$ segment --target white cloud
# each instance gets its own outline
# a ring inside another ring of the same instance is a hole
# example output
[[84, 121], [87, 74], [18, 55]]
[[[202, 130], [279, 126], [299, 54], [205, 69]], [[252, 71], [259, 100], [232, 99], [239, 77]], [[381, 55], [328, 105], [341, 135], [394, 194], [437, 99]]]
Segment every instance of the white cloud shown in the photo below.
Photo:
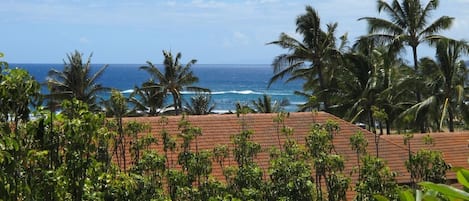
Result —
[[90, 43], [90, 40], [86, 37], [81, 37], [80, 36], [79, 41], [81, 44], [86, 44]]
[[211, 0], [194, 0], [191, 2], [192, 6], [194, 6], [200, 8], [208, 8], [212, 9], [221, 8], [225, 7], [227, 4], [223, 2], [219, 1]]
[[[102, 49], [113, 55], [113, 49], [105, 47], [115, 45], [106, 40], [111, 36], [128, 39], [128, 44], [139, 44], [143, 46], [152, 43], [151, 51], [167, 48], [168, 41], [177, 41], [181, 47], [201, 46], [208, 47], [217, 47], [241, 57], [243, 52], [250, 51], [256, 52], [260, 59], [266, 53], [265, 49], [275, 49], [274, 46], [265, 46], [266, 43], [276, 40], [281, 32], [287, 33], [300, 40], [301, 36], [295, 33], [295, 18], [305, 12], [305, 5], [309, 5], [318, 10], [323, 25], [332, 22], [338, 22], [338, 36], [348, 31], [351, 44], [358, 36], [366, 33], [366, 22], [356, 20], [365, 16], [379, 16], [376, 7], [376, 0], [247, 0], [143, 0], [75, 0], [71, 1], [55, 0], [8, 0], [2, 2], [0, 9], [0, 21], [5, 30], [30, 30], [32, 26], [40, 33], [49, 33], [49, 35], [35, 35], [26, 31], [24, 38], [45, 38], [52, 43], [59, 40], [50, 36], [49, 30], [57, 30], [76, 34], [67, 38], [83, 44], [88, 44], [93, 50]], [[469, 7], [469, 0], [453, 0], [451, 1], [440, 1], [440, 7], [433, 16], [447, 15], [456, 17], [453, 28], [445, 34], [458, 39], [466, 37], [469, 32], [469, 10], [460, 8]], [[3, 48], [15, 48], [12, 44]], [[100, 45], [104, 47], [92, 47], [92, 45]], [[205, 56], [195, 55], [200, 58]], [[77, 47], [65, 47], [71, 49]]]
[[234, 48], [238, 47], [247, 46], [250, 44], [250, 40], [248, 36], [245, 34], [239, 31], [234, 31], [229, 38], [225, 38], [223, 42], [223, 47], [228, 48]]
[[247, 4], [269, 4], [282, 2], [278, 0], [248, 0], [244, 2]]

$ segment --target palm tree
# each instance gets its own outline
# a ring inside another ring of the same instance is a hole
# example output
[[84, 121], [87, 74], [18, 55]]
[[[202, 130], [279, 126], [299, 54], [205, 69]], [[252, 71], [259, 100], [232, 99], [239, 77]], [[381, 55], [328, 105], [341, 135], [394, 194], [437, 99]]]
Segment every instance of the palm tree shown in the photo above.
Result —
[[128, 109], [128, 99], [119, 91], [114, 89], [111, 91], [111, 95], [109, 99], [109, 100], [104, 101], [104, 105], [107, 117], [113, 117], [113, 116], [118, 119], [128, 115], [130, 111]]
[[106, 69], [107, 65], [102, 66], [99, 70], [92, 74], [91, 59], [92, 55], [89, 56], [85, 63], [83, 62], [81, 53], [77, 51], [67, 55], [68, 63], [64, 60], [64, 69], [61, 71], [55, 69], [51, 69], [48, 74], [47, 83], [51, 92], [50, 99], [51, 105], [56, 101], [69, 100], [75, 98], [87, 104], [91, 110], [97, 111], [101, 110], [96, 101], [98, 93], [109, 90], [110, 89], [95, 82], [102, 76]]
[[437, 46], [436, 56], [444, 82], [444, 86], [443, 90], [445, 101], [449, 101], [445, 107], [448, 113], [448, 125], [450, 132], [454, 132], [454, 125], [455, 111], [457, 106], [463, 106], [463, 101], [462, 103], [463, 98], [464, 88], [467, 80], [468, 72], [465, 63], [461, 58], [463, 54], [467, 55], [469, 51], [469, 44], [465, 41], [460, 41], [449, 39], [446, 39], [438, 41]]
[[341, 37], [342, 43], [337, 49], [336, 44], [335, 31], [337, 27], [337, 23], [327, 25], [327, 31], [322, 30], [320, 23], [320, 18], [317, 12], [310, 6], [306, 6], [306, 13], [299, 16], [296, 20], [297, 27], [296, 32], [303, 36], [303, 41], [300, 41], [285, 33], [281, 33], [279, 40], [267, 44], [274, 44], [288, 50], [289, 53], [278, 55], [273, 62], [274, 74], [270, 80], [269, 85], [278, 80], [288, 75], [291, 77], [287, 81], [302, 79], [306, 81], [304, 85], [304, 90], [313, 90], [324, 104], [326, 112], [328, 109], [328, 103], [325, 97], [325, 90], [328, 84], [328, 77], [334, 69], [332, 67], [331, 62], [337, 61], [341, 53], [341, 49], [345, 46], [346, 35]]
[[156, 83], [152, 81], [148, 81], [143, 83], [141, 87], [136, 87], [132, 93], [129, 98], [129, 103], [134, 104], [134, 111], [138, 113], [142, 113], [149, 116], [156, 116], [163, 112], [164, 106], [164, 99], [166, 95]]
[[158, 81], [155, 86], [160, 87], [162, 93], [165, 94], [169, 93], [172, 95], [173, 103], [174, 108], [176, 115], [179, 114], [179, 111], [182, 106], [182, 100], [181, 91], [184, 89], [192, 91], [203, 91], [208, 92], [209, 90], [204, 88], [193, 86], [191, 85], [198, 82], [198, 77], [194, 75], [193, 71], [191, 70], [191, 66], [198, 62], [194, 59], [190, 61], [184, 66], [180, 63], [181, 56], [182, 57], [181, 53], [177, 53], [175, 57], [173, 57], [172, 53], [167, 51], [163, 51], [164, 59], [164, 72], [162, 72], [151, 62], [147, 60], [147, 65], [139, 68], [149, 73], [154, 81]]
[[369, 26], [370, 37], [377, 37], [388, 41], [393, 44], [400, 46], [403, 45], [407, 45], [411, 47], [413, 56], [414, 68], [417, 72], [418, 68], [418, 62], [417, 47], [423, 42], [429, 42], [443, 37], [437, 34], [438, 32], [450, 28], [454, 19], [454, 18], [446, 16], [439, 17], [439, 18], [430, 24], [428, 21], [432, 12], [438, 8], [439, 4], [439, 0], [430, 0], [424, 7], [419, 0], [401, 0], [401, 2], [394, 0], [390, 4], [383, 0], [378, 0], [378, 12], [386, 12], [389, 16], [390, 20], [373, 17], [368, 17], [360, 18], [360, 20], [365, 20], [368, 22]]
[[[394, 49], [386, 47], [379, 41], [377, 41], [372, 38], [362, 37], [355, 43], [350, 51], [343, 54], [342, 64], [336, 70], [334, 86], [329, 87], [330, 94], [329, 98], [331, 102], [330, 110], [339, 116], [354, 122], [358, 121], [367, 123], [370, 130], [375, 131], [375, 127], [376, 123], [381, 124], [385, 123], [387, 133], [390, 134], [392, 121], [396, 119], [398, 114], [403, 111], [402, 107], [409, 105], [402, 101], [402, 97], [408, 97], [409, 92], [405, 89], [401, 88], [399, 83], [402, 78], [401, 72], [406, 72], [407, 67], [402, 65], [402, 61], [396, 59], [397, 51]], [[383, 124], [379, 126], [382, 134]], [[382, 118], [384, 114], [387, 118]]]
[[[438, 8], [439, 4], [439, 0], [430, 0], [425, 6], [421, 4], [420, 0], [398, 0], [394, 0], [390, 3], [383, 0], [378, 0], [378, 12], [384, 12], [389, 15], [390, 20], [373, 17], [366, 17], [358, 19], [368, 21], [370, 34], [368, 37], [378, 38], [381, 40], [387, 41], [392, 46], [401, 48], [405, 45], [409, 46], [412, 50], [414, 70], [417, 76], [419, 71], [417, 48], [422, 42], [431, 42], [444, 37], [436, 34], [440, 31], [447, 29], [451, 26], [454, 18], [446, 16], [440, 17], [433, 22], [429, 23], [429, 19], [432, 12]], [[415, 90], [414, 89], [417, 102], [421, 102], [422, 97], [418, 89], [424, 86], [421, 85], [416, 85]], [[420, 128], [421, 132], [425, 132], [425, 127], [424, 122], [420, 122]]]
[[467, 80], [468, 71], [467, 71], [465, 63], [460, 57], [464, 54], [468, 54], [469, 48], [469, 44], [467, 42], [444, 38], [440, 40], [436, 43], [436, 61], [429, 58], [423, 58], [421, 61], [422, 69], [423, 73], [429, 75], [426, 81], [426, 88], [431, 89], [431, 96], [423, 100], [407, 110], [406, 113], [415, 113], [415, 117], [427, 115], [427, 120], [433, 121], [435, 130], [441, 130], [443, 120], [447, 120], [449, 132], [454, 132], [454, 121], [458, 108], [465, 107], [463, 102], [464, 96], [465, 84]]
[[212, 103], [210, 94], [198, 94], [190, 98], [190, 104], [186, 102], [186, 107], [184, 108], [187, 113], [193, 115], [203, 115], [210, 114], [215, 107], [215, 104]]
[[379, 78], [379, 66], [373, 65], [371, 58], [370, 60], [371, 55], [367, 55], [360, 52], [351, 52], [344, 55], [344, 65], [339, 76], [339, 81], [337, 85], [336, 93], [338, 97], [334, 97], [335, 103], [334, 108], [336, 108], [340, 111], [346, 111], [346, 113], [341, 115], [353, 122], [358, 119], [366, 120], [368, 123], [368, 128], [374, 132], [375, 130], [375, 121], [373, 117], [372, 108], [376, 103], [378, 94], [382, 89], [382, 79]]
[[287, 99], [283, 99], [282, 101], [276, 101], [272, 102], [271, 97], [265, 94], [264, 94], [262, 98], [258, 98], [257, 102], [253, 100], [252, 103], [254, 107], [254, 110], [259, 113], [274, 113], [281, 112], [283, 109], [283, 107], [289, 105], [289, 103]]

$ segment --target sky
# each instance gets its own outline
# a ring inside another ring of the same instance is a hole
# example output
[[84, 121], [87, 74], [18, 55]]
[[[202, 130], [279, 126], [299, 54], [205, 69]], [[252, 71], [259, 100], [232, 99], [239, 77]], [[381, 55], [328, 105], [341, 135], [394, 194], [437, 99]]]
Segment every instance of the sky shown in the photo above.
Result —
[[[91, 63], [108, 64], [141, 64], [149, 61], [160, 64], [163, 60], [162, 50], [182, 53], [182, 62], [197, 59], [199, 64], [270, 64], [274, 57], [287, 51], [274, 45], [265, 45], [276, 40], [282, 32], [286, 33], [301, 39], [295, 32], [295, 18], [305, 12], [305, 6], [310, 5], [317, 10], [324, 28], [327, 23], [338, 22], [337, 35], [347, 33], [351, 44], [360, 36], [367, 33], [367, 25], [365, 21], [359, 21], [359, 17], [387, 17], [377, 12], [376, 0], [228, 0], [224, 1], [206, 0], [0, 0], [0, 51], [5, 54], [4, 60], [11, 63], [62, 63], [67, 54], [77, 50], [86, 56], [93, 54]], [[457, 39], [469, 39], [469, 0], [440, 0], [440, 7], [431, 17], [446, 15], [456, 18], [451, 29], [442, 33]], [[419, 50], [422, 56], [432, 56], [434, 51], [423, 45]]]

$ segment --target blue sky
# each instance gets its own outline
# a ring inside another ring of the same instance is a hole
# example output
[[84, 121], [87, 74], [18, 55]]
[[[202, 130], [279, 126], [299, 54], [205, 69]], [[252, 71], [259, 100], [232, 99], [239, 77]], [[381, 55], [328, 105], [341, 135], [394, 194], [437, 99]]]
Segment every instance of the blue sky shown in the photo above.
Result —
[[[305, 5], [310, 5], [317, 9], [323, 23], [339, 22], [338, 34], [348, 33], [351, 43], [359, 36], [366, 33], [366, 23], [356, 19], [366, 16], [378, 16], [375, 0], [257, 0], [228, 0], [224, 1], [204, 0], [0, 0], [0, 51], [6, 54], [4, 60], [13, 63], [61, 63], [68, 53], [78, 50], [86, 55], [93, 53], [92, 63], [126, 63], [139, 64], [149, 60], [157, 64], [163, 61], [161, 50], [169, 50], [182, 53], [184, 62], [196, 58], [200, 64], [269, 64], [275, 56], [286, 51], [274, 46], [265, 44], [277, 39], [282, 31], [295, 36], [295, 18], [304, 12]], [[432, 16], [448, 15], [457, 18], [452, 28], [443, 34], [459, 39], [469, 39], [469, 0], [440, 0], [440, 8]], [[423, 56], [434, 55], [431, 51], [423, 46], [421, 50]]]

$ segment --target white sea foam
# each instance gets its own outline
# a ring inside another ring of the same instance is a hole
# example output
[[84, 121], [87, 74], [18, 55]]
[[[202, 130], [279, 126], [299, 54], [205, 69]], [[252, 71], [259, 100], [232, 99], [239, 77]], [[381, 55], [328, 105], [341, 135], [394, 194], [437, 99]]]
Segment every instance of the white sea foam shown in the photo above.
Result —
[[231, 112], [235, 112], [235, 108], [234, 110], [212, 110], [213, 113], [219, 114], [223, 114]]
[[215, 95], [220, 94], [240, 94], [244, 95], [255, 94], [264, 94], [260, 92], [256, 92], [251, 90], [232, 90], [230, 91], [225, 91], [213, 92], [211, 93]]
[[121, 93], [126, 94], [135, 92], [134, 91], [134, 89], [129, 89], [121, 91]]
[[296, 102], [290, 102], [291, 105], [302, 105], [308, 103], [306, 101], [304, 102], [298, 102], [294, 101]]
[[[265, 94], [269, 95], [282, 96], [288, 96], [293, 94], [278, 92], [262, 92], [250, 90], [231, 90], [229, 91], [216, 91], [209, 93], [213, 95], [232, 94], [251, 95], [260, 95]], [[182, 91], [181, 94], [188, 95], [193, 95], [198, 93], [199, 92], [189, 91]], [[134, 91], [134, 89], [127, 89], [120, 92], [126, 94], [135, 92]]]
[[230, 94], [234, 94], [249, 95], [260, 95], [265, 94], [269, 95], [284, 96], [290, 95], [292, 94], [277, 92], [271, 92], [265, 91], [267, 92], [262, 92], [250, 90], [233, 90], [229, 91], [217, 91], [210, 93], [214, 95]]
[[[215, 91], [210, 93], [213, 95], [230, 94], [240, 94], [244, 95], [257, 94], [265, 94], [262, 92], [257, 92], [250, 90], [232, 90], [228, 91]], [[187, 91], [182, 91], [181, 94], [197, 94], [197, 92]]]

